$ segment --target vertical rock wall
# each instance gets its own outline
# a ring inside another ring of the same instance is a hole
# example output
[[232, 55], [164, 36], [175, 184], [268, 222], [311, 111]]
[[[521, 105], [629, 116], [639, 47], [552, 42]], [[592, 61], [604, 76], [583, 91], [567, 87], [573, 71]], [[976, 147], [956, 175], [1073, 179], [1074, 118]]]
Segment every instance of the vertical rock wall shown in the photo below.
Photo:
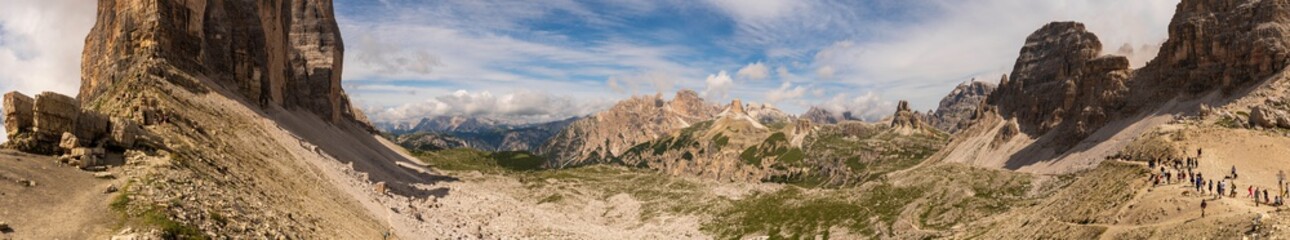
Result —
[[239, 95], [255, 105], [273, 105], [306, 110], [332, 122], [355, 118], [340, 84], [343, 58], [343, 45], [330, 0], [99, 0], [98, 21], [87, 37], [82, 64], [82, 85], [79, 98], [82, 103], [92, 102], [115, 83], [132, 79], [154, 72], [146, 62], [168, 64], [200, 78], [205, 78]]

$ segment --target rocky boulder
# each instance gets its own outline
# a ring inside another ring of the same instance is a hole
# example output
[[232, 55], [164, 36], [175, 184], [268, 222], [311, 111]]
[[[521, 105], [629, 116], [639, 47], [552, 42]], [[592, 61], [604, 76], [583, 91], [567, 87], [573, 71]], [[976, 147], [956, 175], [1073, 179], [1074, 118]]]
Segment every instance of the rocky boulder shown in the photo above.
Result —
[[[6, 108], [6, 127], [10, 134], [10, 141], [3, 147], [32, 153], [43, 154], [71, 153], [73, 158], [79, 158], [84, 154], [76, 155], [73, 150], [80, 148], [95, 148], [114, 147], [118, 149], [130, 149], [140, 147], [159, 148], [158, 140], [133, 121], [120, 118], [109, 118], [97, 112], [81, 108], [79, 102], [70, 97], [52, 92], [41, 93], [33, 100], [17, 92], [10, 92], [5, 95], [5, 106], [15, 106], [15, 108]], [[87, 163], [98, 163], [98, 161], [83, 161]], [[24, 107], [30, 102], [32, 107]], [[31, 111], [30, 115], [24, 112]]]
[[1272, 128], [1290, 128], [1290, 114], [1282, 110], [1261, 106], [1254, 106], [1249, 113], [1249, 125], [1253, 127]]
[[4, 126], [9, 137], [12, 138], [16, 136], [20, 133], [33, 127], [34, 117], [34, 99], [18, 92], [11, 92], [4, 95], [3, 100], [3, 108]]
[[41, 140], [53, 142], [61, 140], [63, 133], [76, 131], [77, 126], [76, 124], [81, 112], [79, 103], [76, 99], [63, 95], [51, 92], [44, 92], [35, 97], [33, 126], [33, 130]]

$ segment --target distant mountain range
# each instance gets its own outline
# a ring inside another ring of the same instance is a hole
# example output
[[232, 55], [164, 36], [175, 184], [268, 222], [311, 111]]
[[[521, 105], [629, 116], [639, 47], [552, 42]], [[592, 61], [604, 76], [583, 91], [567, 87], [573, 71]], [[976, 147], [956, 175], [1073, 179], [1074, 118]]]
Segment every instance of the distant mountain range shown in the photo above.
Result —
[[375, 123], [377, 128], [391, 135], [392, 140], [413, 150], [428, 151], [457, 148], [471, 148], [489, 151], [535, 151], [552, 136], [579, 118], [571, 118], [557, 121], [538, 123], [518, 124], [485, 117], [440, 116], [431, 118], [423, 118], [414, 124], [404, 123], [381, 122]]

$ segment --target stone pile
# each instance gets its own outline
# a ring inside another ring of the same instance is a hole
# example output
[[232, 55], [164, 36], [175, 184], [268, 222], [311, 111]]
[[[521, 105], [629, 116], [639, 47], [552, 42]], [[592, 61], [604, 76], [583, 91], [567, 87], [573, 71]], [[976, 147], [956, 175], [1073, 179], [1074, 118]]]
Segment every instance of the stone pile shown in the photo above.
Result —
[[152, 140], [143, 128], [131, 120], [119, 118], [110, 118], [99, 113], [82, 108], [76, 99], [53, 92], [44, 92], [33, 98], [17, 92], [11, 92], [4, 95], [3, 101], [4, 109], [5, 127], [10, 141], [2, 147], [38, 154], [65, 154], [62, 159], [68, 163], [86, 168], [90, 168], [102, 165], [107, 162], [109, 157], [121, 155], [112, 152], [120, 152], [126, 149], [147, 148], [156, 148], [155, 140]]

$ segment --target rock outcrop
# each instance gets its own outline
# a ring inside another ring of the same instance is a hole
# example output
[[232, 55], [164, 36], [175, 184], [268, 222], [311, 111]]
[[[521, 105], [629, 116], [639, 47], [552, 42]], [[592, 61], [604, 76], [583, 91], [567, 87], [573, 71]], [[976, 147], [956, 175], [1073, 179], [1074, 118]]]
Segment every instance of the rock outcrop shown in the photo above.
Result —
[[974, 113], [978, 111], [978, 108], [987, 97], [991, 93], [996, 89], [996, 85], [990, 83], [977, 81], [973, 80], [959, 85], [940, 101], [939, 106], [930, 116], [929, 124], [942, 131], [950, 133], [955, 133], [971, 124]]
[[1125, 104], [1128, 91], [1127, 82], [1131, 73], [1127, 58], [1119, 56], [1101, 56], [1102, 44], [1095, 35], [1087, 31], [1082, 23], [1070, 22], [1054, 22], [1046, 25], [1030, 35], [1021, 51], [1010, 77], [1000, 83], [997, 90], [986, 99], [990, 104], [998, 106], [1000, 113], [1006, 118], [1016, 118], [1020, 130], [1034, 136], [1042, 135], [1052, 131], [1060, 131], [1063, 136], [1055, 144], [1063, 146], [1079, 141], [1118, 116], [1119, 111]]
[[6, 131], [10, 140], [2, 147], [28, 152], [42, 154], [67, 154], [67, 158], [78, 161], [72, 164], [83, 167], [92, 167], [102, 164], [101, 160], [107, 153], [105, 148], [116, 149], [113, 153], [119, 154], [126, 149], [145, 148], [153, 149], [159, 146], [157, 140], [131, 120], [118, 118], [110, 119], [97, 112], [81, 108], [78, 102], [73, 98], [53, 92], [45, 92], [37, 95], [34, 99], [17, 92], [11, 92], [4, 95]]
[[[87, 104], [93, 102], [116, 83], [148, 74], [164, 73], [154, 63], [162, 62], [180, 69], [183, 73], [205, 78], [253, 103], [265, 106], [270, 104], [311, 112], [331, 122], [356, 119], [355, 115], [341, 87], [343, 45], [330, 1], [313, 0], [275, 1], [222, 0], [202, 1], [104, 1], [99, 1], [97, 22], [87, 37], [82, 59], [82, 86], [79, 97], [81, 102]], [[204, 85], [206, 81], [175, 82], [189, 87]]]
[[719, 112], [717, 107], [706, 103], [692, 90], [681, 90], [669, 101], [665, 101], [661, 95], [649, 96], [638, 96], [621, 101], [609, 109], [573, 123], [556, 135], [538, 151], [549, 157], [548, 167], [566, 167], [605, 162], [618, 156], [637, 144], [649, 141], [666, 135], [673, 131], [690, 126], [701, 121], [712, 119]]
[[3, 95], [4, 124], [8, 137], [13, 138], [19, 134], [21, 129], [27, 129], [31, 128], [34, 121], [34, 99], [18, 92], [10, 92]]
[[891, 128], [901, 132], [924, 131], [926, 126], [921, 119], [918, 113], [911, 111], [906, 100], [901, 100], [898, 104], [895, 112], [890, 123]]

